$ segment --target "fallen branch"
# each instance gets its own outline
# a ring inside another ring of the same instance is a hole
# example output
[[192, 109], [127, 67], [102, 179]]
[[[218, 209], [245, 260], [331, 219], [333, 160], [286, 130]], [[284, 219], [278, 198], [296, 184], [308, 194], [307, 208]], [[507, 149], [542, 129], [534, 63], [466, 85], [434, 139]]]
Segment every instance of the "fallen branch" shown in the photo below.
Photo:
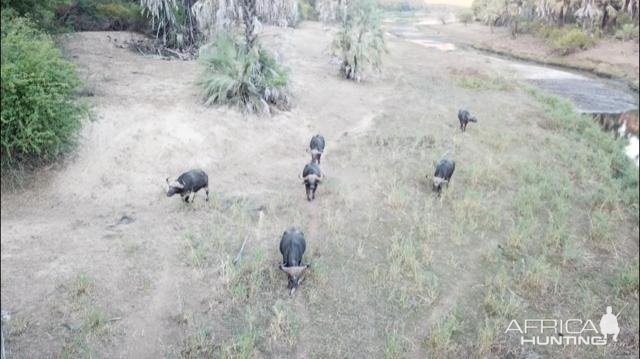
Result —
[[246, 243], [249, 237], [250, 236], [246, 235], [244, 240], [240, 249], [237, 255], [233, 261], [231, 262], [235, 265], [240, 261], [242, 253], [244, 249]]
[[1, 359], [5, 359], [6, 357], [5, 353], [4, 336], [4, 326], [0, 324], [0, 330], [1, 348]]
[[132, 41], [124, 40], [122, 47], [126, 47], [143, 55], [148, 55], [157, 56], [168, 59], [172, 58], [176, 58], [183, 61], [194, 59], [196, 56], [197, 50], [194, 46], [183, 50], [176, 50], [167, 47], [158, 40], [145, 39], [143, 40], [130, 40]]
[[10, 319], [10, 312], [8, 311], [2, 310], [1, 312], [0, 325], [0, 329], [1, 351], [1, 359], [6, 359], [5, 346], [4, 336], [5, 324], [6, 322], [7, 324]]
[[186, 56], [179, 52], [166, 47], [163, 50], [173, 54], [179, 58], [181, 60], [188, 60], [189, 58], [188, 54], [187, 56]]
[[[240, 260], [247, 241], [250, 235], [246, 235], [241, 247], [237, 255], [232, 262], [235, 266]], [[264, 213], [261, 209], [259, 212], [259, 217], [257, 226], [256, 231], [256, 238], [260, 238], [260, 232], [262, 221], [264, 214]]]

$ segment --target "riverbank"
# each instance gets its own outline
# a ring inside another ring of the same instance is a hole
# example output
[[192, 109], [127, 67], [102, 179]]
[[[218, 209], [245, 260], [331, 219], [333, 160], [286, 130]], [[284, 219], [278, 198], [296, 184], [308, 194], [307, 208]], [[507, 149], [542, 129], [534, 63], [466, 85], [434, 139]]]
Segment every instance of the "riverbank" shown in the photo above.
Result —
[[527, 34], [521, 34], [515, 39], [511, 38], [508, 28], [494, 28], [493, 33], [489, 27], [477, 23], [465, 25], [461, 23], [450, 23], [445, 25], [423, 25], [419, 27], [426, 33], [446, 38], [450, 41], [476, 49], [531, 62], [568, 68], [592, 73], [599, 76], [623, 80], [633, 89], [637, 91], [639, 82], [639, 48], [638, 41], [621, 41], [613, 39], [601, 39], [593, 48], [564, 56], [554, 54], [552, 49], [543, 39]]

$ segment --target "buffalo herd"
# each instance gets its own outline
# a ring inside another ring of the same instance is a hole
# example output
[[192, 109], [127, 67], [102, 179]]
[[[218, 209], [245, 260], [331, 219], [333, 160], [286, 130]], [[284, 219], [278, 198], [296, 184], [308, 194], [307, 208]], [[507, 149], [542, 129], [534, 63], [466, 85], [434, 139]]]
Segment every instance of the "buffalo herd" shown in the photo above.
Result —
[[[291, 296], [303, 280], [305, 271], [311, 264], [304, 264], [302, 260], [306, 247], [306, 243], [303, 232], [298, 227], [291, 227], [283, 233], [280, 243], [279, 248], [283, 258], [279, 268], [288, 275], [288, 288]], [[325, 178], [320, 167], [321, 158], [325, 147], [325, 138], [319, 134], [312, 137], [308, 151], [311, 155], [311, 161], [304, 166], [302, 173], [299, 177], [304, 185], [307, 201], [313, 201], [319, 185]], [[209, 198], [208, 175], [202, 170], [194, 169], [180, 175], [176, 180], [172, 181], [168, 178], [166, 180], [168, 187], [166, 195], [170, 197], [178, 193], [186, 203], [193, 202], [197, 192], [204, 188], [207, 202]], [[432, 191], [440, 195], [443, 186], [447, 186], [450, 182], [455, 169], [455, 161], [447, 158], [445, 153], [435, 164], [435, 172], [432, 178]], [[461, 131], [465, 133], [468, 122], [478, 123], [476, 117], [472, 116], [469, 111], [460, 109], [458, 115]]]

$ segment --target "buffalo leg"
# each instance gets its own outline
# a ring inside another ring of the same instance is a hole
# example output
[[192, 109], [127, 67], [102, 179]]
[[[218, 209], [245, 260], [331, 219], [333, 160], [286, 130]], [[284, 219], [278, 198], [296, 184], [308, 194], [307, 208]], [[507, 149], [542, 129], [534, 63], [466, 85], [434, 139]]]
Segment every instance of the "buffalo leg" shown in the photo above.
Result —
[[208, 185], [206, 188], [205, 186], [206, 200], [207, 201], [209, 201], [209, 190]]

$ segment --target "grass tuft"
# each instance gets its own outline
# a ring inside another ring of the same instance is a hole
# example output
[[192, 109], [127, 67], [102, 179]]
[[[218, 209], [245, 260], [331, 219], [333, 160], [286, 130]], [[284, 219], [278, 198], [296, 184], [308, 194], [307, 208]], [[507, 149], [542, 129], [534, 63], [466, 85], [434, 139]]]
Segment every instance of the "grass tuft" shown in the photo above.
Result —
[[455, 349], [454, 337], [461, 329], [461, 323], [455, 313], [450, 313], [446, 318], [435, 324], [430, 333], [427, 343], [428, 347], [435, 355], [440, 356], [445, 355], [446, 353]]

